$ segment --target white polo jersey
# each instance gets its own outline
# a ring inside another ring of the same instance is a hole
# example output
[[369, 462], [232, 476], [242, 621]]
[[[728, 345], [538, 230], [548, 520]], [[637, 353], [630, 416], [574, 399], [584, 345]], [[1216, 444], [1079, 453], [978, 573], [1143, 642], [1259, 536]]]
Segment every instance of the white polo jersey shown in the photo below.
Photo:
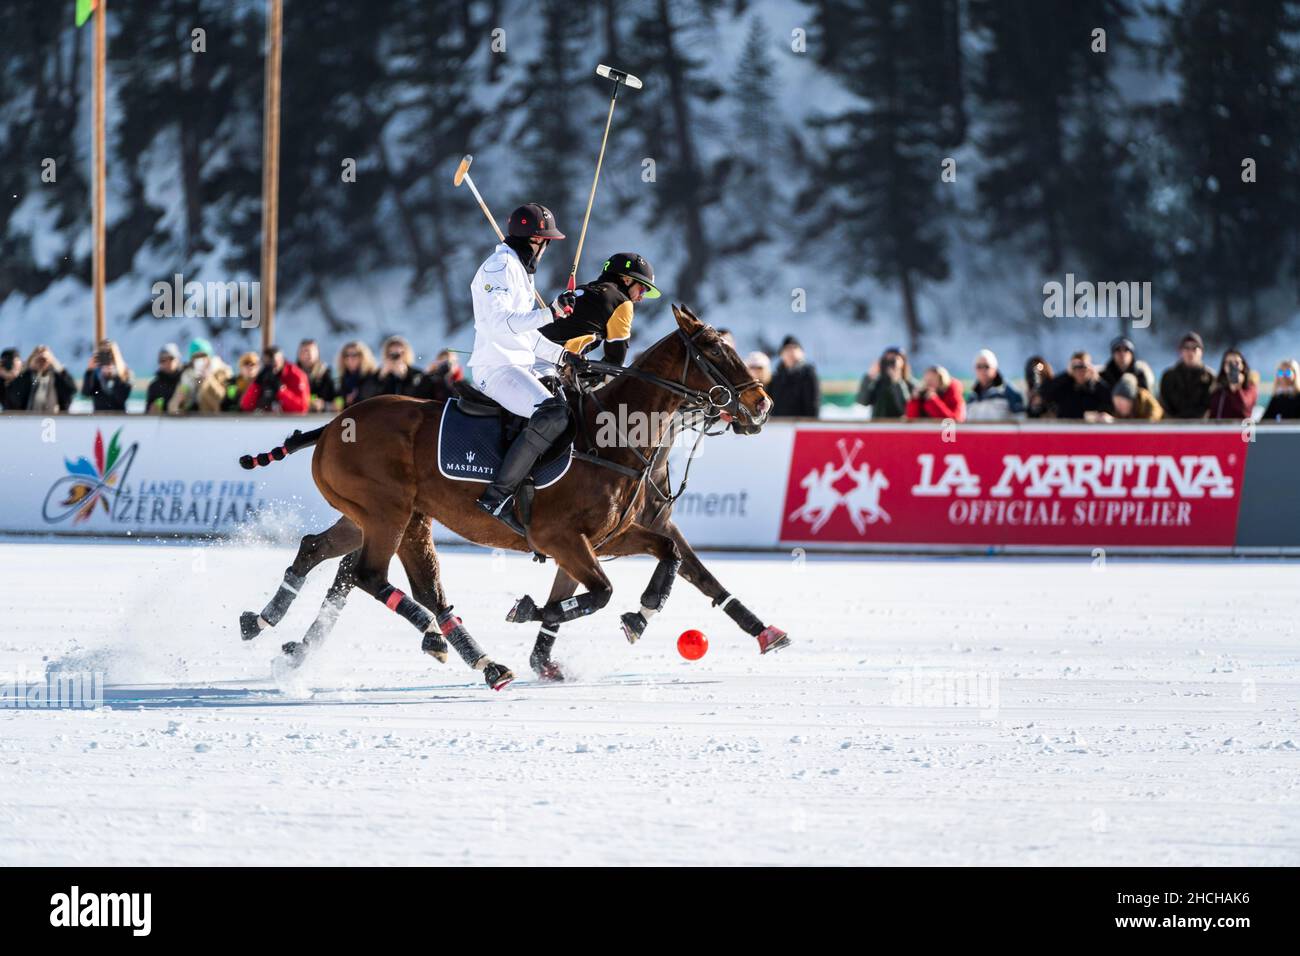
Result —
[[539, 357], [551, 363], [559, 361], [564, 347], [541, 336], [537, 329], [553, 321], [554, 317], [549, 308], [535, 308], [534, 281], [513, 249], [501, 242], [475, 274], [471, 289], [474, 315], [475, 341], [469, 364], [475, 375], [503, 366], [531, 368]]

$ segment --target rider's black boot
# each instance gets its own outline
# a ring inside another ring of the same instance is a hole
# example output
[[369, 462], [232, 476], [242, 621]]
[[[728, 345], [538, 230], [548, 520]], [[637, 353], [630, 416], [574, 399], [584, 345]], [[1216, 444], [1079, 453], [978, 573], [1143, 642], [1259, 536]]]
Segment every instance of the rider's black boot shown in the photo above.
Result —
[[515, 496], [519, 487], [527, 478], [538, 460], [556, 439], [562, 435], [568, 423], [568, 406], [560, 399], [552, 399], [542, 403], [506, 453], [495, 478], [478, 500], [478, 506], [501, 521], [521, 536], [526, 536], [526, 530], [515, 514]]

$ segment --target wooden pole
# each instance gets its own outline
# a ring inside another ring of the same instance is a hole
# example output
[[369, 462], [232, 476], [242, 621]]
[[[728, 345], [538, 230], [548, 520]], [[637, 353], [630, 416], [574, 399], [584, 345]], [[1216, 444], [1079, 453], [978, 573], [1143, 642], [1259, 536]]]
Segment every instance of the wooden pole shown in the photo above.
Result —
[[283, 0], [269, 0], [265, 75], [262, 240], [262, 257], [260, 295], [262, 342], [263, 349], [274, 342], [278, 227], [278, 193], [279, 173], [281, 56], [283, 13]]
[[105, 200], [106, 161], [105, 108], [106, 36], [107, 0], [100, 0], [94, 13], [93, 42], [93, 129], [92, 214], [92, 279], [94, 302], [94, 331], [93, 350], [106, 336], [105, 297]]

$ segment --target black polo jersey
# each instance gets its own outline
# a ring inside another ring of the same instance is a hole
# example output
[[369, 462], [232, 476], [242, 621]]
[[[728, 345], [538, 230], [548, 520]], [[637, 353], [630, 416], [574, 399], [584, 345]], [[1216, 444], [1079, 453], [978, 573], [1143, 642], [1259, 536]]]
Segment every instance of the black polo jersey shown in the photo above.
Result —
[[575, 288], [576, 299], [573, 314], [540, 327], [539, 332], [550, 341], [563, 344], [568, 351], [579, 353], [595, 342], [624, 342], [630, 338], [634, 307], [624, 288], [616, 282], [598, 280]]

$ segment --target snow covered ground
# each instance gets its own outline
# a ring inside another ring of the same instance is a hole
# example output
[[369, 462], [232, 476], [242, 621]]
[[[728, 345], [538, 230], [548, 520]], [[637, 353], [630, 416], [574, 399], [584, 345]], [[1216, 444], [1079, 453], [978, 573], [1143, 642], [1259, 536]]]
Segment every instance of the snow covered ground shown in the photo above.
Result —
[[[448, 592], [478, 640], [522, 679], [498, 695], [458, 661], [441, 666], [419, 653], [417, 635], [376, 602], [356, 592], [331, 642], [306, 669], [302, 687], [276, 687], [268, 663], [280, 641], [301, 636], [334, 570], [319, 569], [281, 627], [250, 645], [238, 640], [237, 612], [264, 605], [292, 551], [247, 545], [206, 546], [0, 542], [0, 672], [103, 670], [108, 706], [93, 711], [0, 709], [0, 864], [585, 864], [1300, 864], [1300, 649], [1294, 633], [1300, 565], [1257, 562], [932, 560], [711, 556], [713, 570], [764, 618], [790, 631], [794, 646], [769, 658], [684, 581], [635, 648], [617, 633], [617, 612], [634, 606], [652, 565], [627, 559], [609, 566], [617, 590], [611, 610], [563, 629], [558, 650], [580, 679], [557, 687], [525, 681], [533, 629], [503, 622], [514, 596], [544, 594], [552, 572], [518, 556], [443, 550]], [[675, 636], [693, 626], [711, 637], [709, 655], [693, 664], [676, 655]]]

